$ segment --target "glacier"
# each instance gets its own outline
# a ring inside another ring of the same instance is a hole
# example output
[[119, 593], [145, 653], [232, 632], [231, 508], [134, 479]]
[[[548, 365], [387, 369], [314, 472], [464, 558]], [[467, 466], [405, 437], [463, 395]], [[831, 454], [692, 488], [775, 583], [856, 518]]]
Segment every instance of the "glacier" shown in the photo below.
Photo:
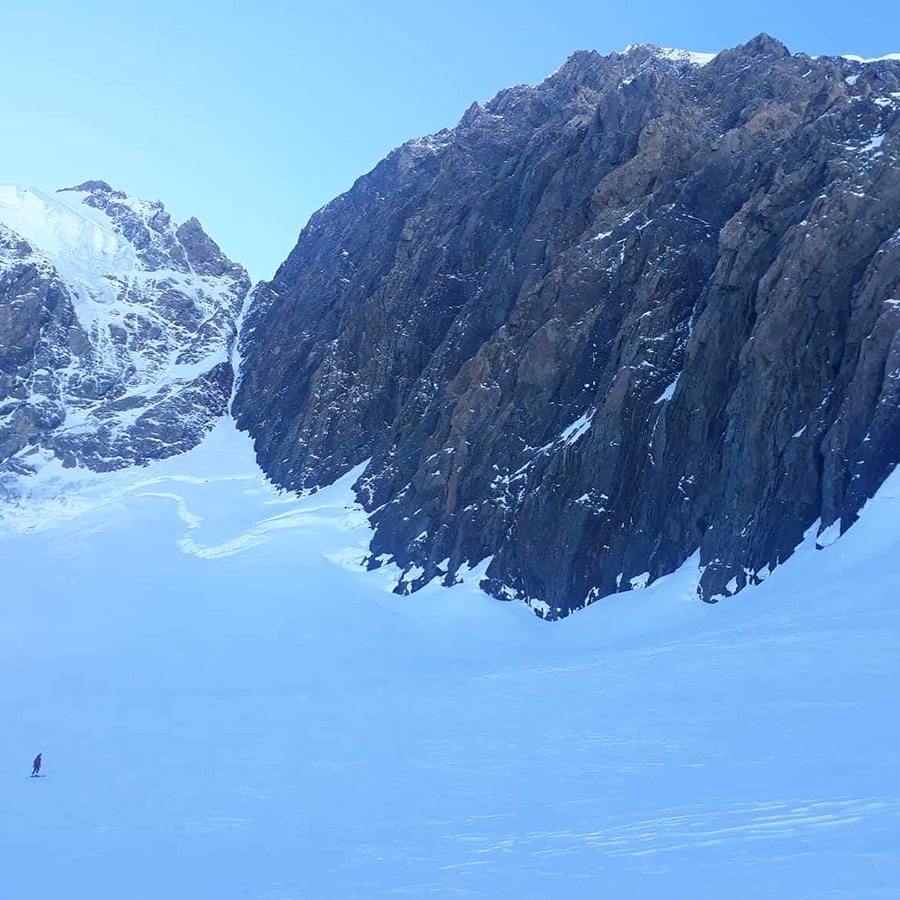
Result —
[[[67, 472], [68, 494], [43, 471], [31, 481], [27, 504], [5, 509], [0, 526], [0, 685], [3, 893], [18, 900], [83, 896], [98, 900], [184, 900], [417, 897], [565, 898], [798, 898], [892, 896], [900, 877], [900, 729], [897, 579], [900, 472], [890, 476], [852, 529], [821, 551], [812, 536], [760, 585], [711, 607], [696, 599], [697, 559], [646, 588], [614, 596], [556, 624], [540, 621], [521, 603], [499, 603], [478, 591], [478, 571], [453, 589], [429, 585], [412, 598], [396, 596], [385, 570], [361, 570], [370, 529], [350, 490], [353, 475], [306, 497], [279, 492], [260, 475], [249, 440], [224, 419], [199, 446], [181, 455], [110, 473]], [[44, 753], [44, 779], [29, 779], [30, 759]]]

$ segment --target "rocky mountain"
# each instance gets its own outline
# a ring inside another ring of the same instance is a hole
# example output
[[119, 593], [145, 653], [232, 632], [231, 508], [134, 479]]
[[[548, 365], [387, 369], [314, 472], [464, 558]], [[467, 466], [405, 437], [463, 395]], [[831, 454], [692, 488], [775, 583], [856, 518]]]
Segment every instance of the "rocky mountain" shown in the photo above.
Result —
[[238, 317], [250, 286], [246, 270], [227, 259], [194, 218], [176, 226], [161, 203], [136, 200], [98, 180], [52, 194], [16, 186], [0, 186], [0, 494], [14, 498], [25, 479], [55, 459], [64, 466], [106, 471], [165, 457], [194, 447], [226, 411], [233, 383], [232, 351]]
[[763, 35], [712, 58], [639, 45], [609, 56], [580, 51], [543, 83], [504, 90], [486, 105], [473, 105], [455, 128], [403, 145], [310, 220], [275, 279], [256, 290], [243, 332], [243, 375], [234, 407], [238, 423], [254, 437], [261, 465], [277, 483], [293, 490], [322, 485], [368, 459], [356, 490], [378, 525], [370, 564], [395, 561], [405, 573], [397, 590], [410, 591], [437, 577], [451, 582], [460, 567], [490, 558], [486, 584], [496, 597], [523, 599], [548, 618], [560, 617], [610, 593], [643, 587], [699, 553], [702, 597], [712, 601], [765, 578], [813, 527], [823, 543], [848, 527], [900, 456], [900, 59], [812, 58]]

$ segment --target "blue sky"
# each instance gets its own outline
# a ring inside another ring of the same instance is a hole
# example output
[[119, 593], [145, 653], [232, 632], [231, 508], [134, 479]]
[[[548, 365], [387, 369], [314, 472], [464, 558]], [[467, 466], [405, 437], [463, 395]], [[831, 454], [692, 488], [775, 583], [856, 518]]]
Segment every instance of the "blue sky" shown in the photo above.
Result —
[[473, 100], [484, 101], [504, 86], [543, 79], [577, 49], [616, 50], [640, 41], [701, 51], [720, 50], [767, 30], [797, 52], [874, 56], [900, 51], [900, 3], [874, 0], [854, 6], [829, 0], [757, 0], [743, 3], [534, 0], [423, 2], [231, 2], [86, 0], [82, 2], [7, 0], [3, 10], [4, 50], [0, 58], [0, 115], [6, 124], [0, 179], [49, 189], [99, 177], [137, 196], [162, 200], [178, 220], [195, 214], [228, 253], [249, 267], [254, 278], [270, 277], [312, 212], [340, 192], [403, 140], [454, 124]]

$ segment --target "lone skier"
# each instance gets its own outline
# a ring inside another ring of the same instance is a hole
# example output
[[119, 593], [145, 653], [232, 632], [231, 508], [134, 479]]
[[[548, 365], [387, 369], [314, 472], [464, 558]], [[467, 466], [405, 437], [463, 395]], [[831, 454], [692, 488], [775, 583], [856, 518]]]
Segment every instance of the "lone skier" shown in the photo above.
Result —
[[33, 762], [33, 771], [30, 777], [39, 777], [39, 775], [42, 763], [42, 754], [38, 753]]

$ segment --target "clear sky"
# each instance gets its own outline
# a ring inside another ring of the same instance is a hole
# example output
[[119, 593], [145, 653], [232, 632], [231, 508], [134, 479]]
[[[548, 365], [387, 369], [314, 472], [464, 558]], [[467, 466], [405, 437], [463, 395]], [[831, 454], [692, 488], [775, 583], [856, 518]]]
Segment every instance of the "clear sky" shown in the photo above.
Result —
[[900, 51], [900, 2], [872, 0], [856, 4], [826, 0], [747, 0], [743, 3], [657, 0], [398, 0], [319, 2], [141, 0], [4, 0], [2, 13], [3, 49], [0, 58], [0, 115], [5, 123], [0, 180], [51, 189], [98, 177], [141, 198], [162, 200], [179, 221], [195, 214], [228, 254], [248, 267], [254, 278], [269, 278], [290, 249], [310, 213], [339, 193], [402, 141], [454, 124], [473, 100], [485, 101], [504, 86], [540, 81], [577, 49], [618, 50], [635, 41], [713, 52], [768, 30], [795, 51], [822, 54], [855, 53], [867, 57]]

